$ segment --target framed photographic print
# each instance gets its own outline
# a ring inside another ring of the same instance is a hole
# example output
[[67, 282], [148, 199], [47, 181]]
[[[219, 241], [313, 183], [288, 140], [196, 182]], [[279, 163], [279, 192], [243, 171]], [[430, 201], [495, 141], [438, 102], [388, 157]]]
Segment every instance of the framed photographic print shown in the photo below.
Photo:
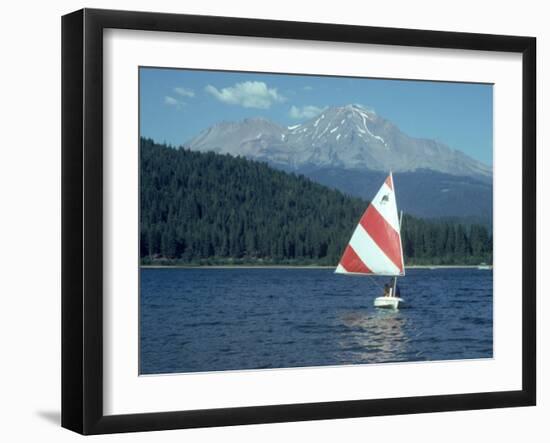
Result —
[[62, 17], [63, 188], [62, 426], [84, 434], [93, 434], [535, 405], [536, 395], [536, 278], [535, 38], [216, 17], [84, 9]]

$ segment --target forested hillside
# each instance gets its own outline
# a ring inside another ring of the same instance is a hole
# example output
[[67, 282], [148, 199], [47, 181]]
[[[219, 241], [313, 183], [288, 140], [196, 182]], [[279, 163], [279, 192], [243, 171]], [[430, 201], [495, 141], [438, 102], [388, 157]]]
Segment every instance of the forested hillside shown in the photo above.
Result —
[[[235, 263], [336, 265], [341, 254], [367, 204], [364, 200], [343, 195], [339, 192], [315, 183], [304, 177], [275, 170], [263, 163], [212, 153], [202, 153], [155, 144], [151, 139], [142, 139], [140, 149], [140, 226], [141, 234], [140, 251], [142, 264], [228, 264]], [[487, 229], [479, 224], [466, 227], [448, 222], [426, 221], [405, 215], [403, 223], [403, 242], [406, 264], [474, 264], [492, 261], [492, 239]]]

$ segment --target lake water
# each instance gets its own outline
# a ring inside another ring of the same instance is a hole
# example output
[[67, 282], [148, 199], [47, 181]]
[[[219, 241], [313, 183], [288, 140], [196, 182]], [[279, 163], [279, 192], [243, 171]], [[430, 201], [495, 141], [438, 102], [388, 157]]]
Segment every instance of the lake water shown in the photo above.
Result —
[[472, 269], [412, 269], [400, 280], [401, 294], [408, 306], [398, 311], [375, 309], [372, 300], [381, 294], [380, 286], [390, 279], [335, 275], [330, 269], [199, 269], [142, 269], [140, 305], [140, 373], [146, 374], [334, 365], [410, 361], [491, 358], [493, 351], [493, 322], [492, 271]]

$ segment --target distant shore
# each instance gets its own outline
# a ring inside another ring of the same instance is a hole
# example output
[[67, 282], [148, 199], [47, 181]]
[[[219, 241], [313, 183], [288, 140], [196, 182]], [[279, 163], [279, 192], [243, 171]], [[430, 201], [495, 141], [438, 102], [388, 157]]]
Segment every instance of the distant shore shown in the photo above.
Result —
[[[147, 269], [334, 269], [336, 266], [304, 265], [140, 265], [140, 268]], [[476, 269], [483, 265], [412, 265], [410, 266], [406, 266], [405, 269]], [[488, 264], [487, 268], [492, 270], [493, 266]]]

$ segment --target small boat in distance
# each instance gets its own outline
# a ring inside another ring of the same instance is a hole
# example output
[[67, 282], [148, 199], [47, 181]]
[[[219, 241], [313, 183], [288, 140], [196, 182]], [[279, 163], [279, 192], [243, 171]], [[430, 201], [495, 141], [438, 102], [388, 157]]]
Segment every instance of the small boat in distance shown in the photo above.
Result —
[[479, 270], [491, 270], [493, 266], [486, 264], [484, 261], [477, 266], [478, 271]]
[[388, 176], [362, 216], [345, 250], [335, 271], [338, 274], [368, 276], [389, 276], [393, 278], [384, 295], [376, 298], [373, 303], [375, 307], [396, 309], [404, 305], [404, 301], [400, 296], [397, 286], [397, 277], [405, 275], [402, 244], [401, 239], [401, 228], [402, 214], [398, 217], [392, 172]]

